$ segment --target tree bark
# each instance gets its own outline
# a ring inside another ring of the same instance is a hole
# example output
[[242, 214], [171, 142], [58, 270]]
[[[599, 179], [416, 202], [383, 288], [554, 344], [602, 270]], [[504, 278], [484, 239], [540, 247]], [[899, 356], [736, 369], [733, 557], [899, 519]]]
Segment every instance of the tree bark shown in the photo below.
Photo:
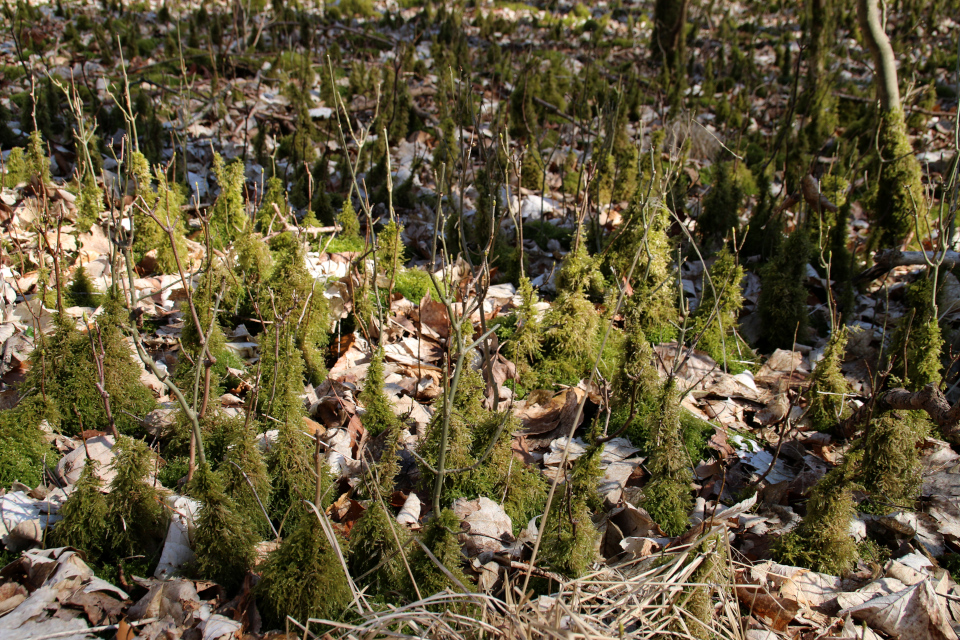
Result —
[[840, 431], [846, 437], [851, 437], [856, 433], [877, 413], [892, 410], [911, 410], [924, 411], [940, 428], [944, 437], [952, 442], [960, 441], [960, 403], [951, 406], [938, 386], [931, 383], [919, 391], [914, 392], [901, 388], [890, 389], [877, 395], [874, 401], [862, 406], [848, 418], [841, 422]]
[[890, 112], [900, 108], [900, 98], [895, 57], [891, 44], [884, 30], [877, 0], [857, 0], [857, 15], [866, 46], [870, 52], [875, 67], [877, 94], [883, 111]]
[[953, 251], [948, 251], [944, 253], [940, 251], [902, 251], [898, 249], [886, 249], [874, 253], [874, 264], [860, 273], [856, 278], [857, 283], [870, 282], [882, 276], [897, 266], [909, 266], [928, 265], [927, 260], [934, 262], [941, 262], [942, 266], [950, 268], [960, 264], [960, 253]]
[[689, 0], [657, 0], [654, 9], [654, 30], [652, 38], [652, 55], [655, 59], [664, 61], [664, 66], [673, 71], [677, 66], [682, 56], [684, 28], [686, 24]]

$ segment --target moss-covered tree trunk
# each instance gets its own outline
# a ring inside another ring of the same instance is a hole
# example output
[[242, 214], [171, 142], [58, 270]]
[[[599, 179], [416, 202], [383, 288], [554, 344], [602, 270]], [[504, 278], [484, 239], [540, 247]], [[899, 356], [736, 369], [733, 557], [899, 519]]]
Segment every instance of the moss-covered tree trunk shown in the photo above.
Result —
[[654, 28], [651, 44], [651, 54], [654, 59], [663, 61], [665, 71], [671, 74], [676, 70], [683, 58], [683, 36], [686, 23], [689, 0], [657, 0], [654, 9]]
[[900, 99], [895, 56], [889, 40], [883, 28], [877, 0], [857, 0], [857, 13], [865, 45], [870, 52], [874, 64], [881, 121], [878, 136], [878, 144], [882, 159], [877, 191], [875, 217], [870, 243], [871, 248], [903, 243], [914, 226], [914, 215], [925, 217], [926, 209], [921, 181], [921, 168], [914, 155], [906, 130], [906, 125]]
[[807, 149], [814, 152], [832, 132], [835, 125], [835, 117], [831, 117], [830, 112], [834, 102], [832, 91], [828, 78], [826, 62], [830, 41], [835, 32], [835, 0], [811, 0], [808, 7], [807, 20], [808, 43], [806, 83], [803, 108], [808, 118], [808, 123], [805, 129]]

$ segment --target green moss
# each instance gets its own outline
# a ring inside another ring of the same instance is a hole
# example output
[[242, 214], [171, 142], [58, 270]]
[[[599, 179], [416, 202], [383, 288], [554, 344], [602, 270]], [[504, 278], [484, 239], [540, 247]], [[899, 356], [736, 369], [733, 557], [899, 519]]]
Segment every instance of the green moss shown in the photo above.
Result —
[[[425, 526], [421, 536], [421, 541], [460, 584], [451, 580], [447, 576], [419, 546], [415, 547], [409, 557], [410, 566], [420, 592], [424, 598], [449, 588], [458, 594], [463, 591], [462, 586], [472, 590], [472, 584], [462, 569], [463, 559], [458, 538], [460, 527], [460, 521], [451, 509], [444, 509]], [[407, 590], [408, 595], [414, 595], [411, 584]]]
[[544, 163], [536, 143], [532, 143], [527, 146], [526, 152], [524, 155], [521, 167], [521, 186], [534, 191], [541, 191], [543, 187], [543, 183], [545, 170]]
[[29, 136], [26, 153], [26, 167], [28, 174], [28, 180], [36, 178], [45, 184], [51, 181], [49, 158], [40, 131], [34, 130]]
[[419, 304], [428, 291], [434, 301], [441, 300], [443, 297], [434, 284], [429, 273], [425, 270], [420, 268], [398, 269], [394, 286], [394, 291], [401, 294], [409, 301]]
[[341, 228], [339, 237], [342, 241], [350, 243], [354, 245], [359, 244], [362, 250], [363, 239], [360, 234], [360, 221], [354, 209], [351, 198], [347, 197], [344, 201], [341, 211], [338, 216], [337, 221]]
[[350, 604], [352, 597], [342, 566], [314, 514], [310, 513], [308, 517], [302, 518], [290, 535], [285, 538], [277, 550], [271, 553], [262, 567], [261, 579], [255, 589], [259, 607], [268, 628], [282, 628], [288, 615], [299, 621], [305, 621], [309, 618], [338, 619]]
[[742, 164], [736, 164], [732, 161], [722, 161], [713, 164], [713, 180], [710, 190], [703, 200], [701, 213], [697, 220], [697, 226], [703, 238], [713, 240], [726, 238], [733, 230], [734, 234], [739, 228], [739, 213], [745, 193], [745, 181], [753, 181], [749, 169]]
[[98, 463], [94, 460], [87, 460], [72, 493], [61, 508], [60, 513], [63, 519], [57, 523], [50, 535], [50, 544], [54, 546], [69, 546], [81, 550], [89, 563], [95, 563], [99, 561], [108, 543], [105, 537], [105, 527], [108, 509], [107, 502], [102, 483], [97, 473]]
[[289, 314], [291, 324], [295, 329], [296, 348], [301, 352], [307, 378], [314, 384], [320, 384], [326, 377], [325, 349], [329, 339], [329, 309], [325, 296], [307, 270], [305, 259], [305, 248], [296, 236], [289, 232], [281, 234], [272, 240], [271, 249], [274, 260], [272, 272], [266, 284], [273, 293], [261, 302], [261, 308], [269, 311], [270, 319], [275, 308], [280, 315]]
[[43, 476], [44, 464], [53, 466], [57, 458], [56, 450], [45, 440], [45, 435], [39, 427], [40, 421], [49, 416], [50, 424], [56, 426], [59, 422], [56, 405], [38, 396], [25, 398], [17, 408], [0, 411], [0, 486], [9, 487], [15, 480], [33, 487], [39, 485]]
[[244, 166], [242, 160], [238, 159], [226, 166], [219, 153], [214, 153], [213, 162], [213, 171], [221, 190], [209, 214], [212, 241], [215, 247], [222, 249], [234, 238], [239, 235], [244, 234], [249, 224], [243, 193], [245, 180], [244, 175]]
[[206, 464], [201, 464], [187, 488], [188, 493], [201, 502], [193, 540], [196, 557], [196, 567], [200, 576], [218, 582], [231, 593], [241, 585], [246, 571], [253, 565], [256, 556], [255, 547], [257, 540], [254, 531], [237, 510], [233, 500], [226, 494], [223, 478]]
[[941, 350], [944, 345], [933, 300], [933, 282], [926, 278], [922, 278], [908, 286], [905, 301], [909, 312], [899, 321], [893, 336], [890, 349], [887, 356], [892, 365], [891, 373], [902, 381], [903, 386], [911, 390], [919, 390], [928, 384], [938, 384], [941, 379]]
[[[286, 191], [282, 180], [275, 175], [268, 178], [266, 191], [263, 196], [260, 207], [257, 212], [256, 219], [258, 229], [264, 233], [266, 233], [273, 228], [283, 229], [283, 217], [286, 213], [287, 205]], [[279, 216], [275, 210], [279, 209]]]
[[592, 522], [591, 515], [585, 496], [579, 495], [573, 490], [572, 483], [568, 483], [563, 487], [558, 487], [558, 491], [552, 504], [541, 543], [539, 564], [569, 577], [578, 577], [584, 574], [597, 557], [597, 547], [599, 539], [599, 532]]
[[[152, 218], [138, 207], [134, 211], [134, 256], [139, 260], [149, 251], [155, 249], [157, 257], [157, 270], [162, 273], [178, 273], [177, 257], [183, 270], [190, 268], [185, 240], [186, 224], [181, 208], [184, 201], [184, 196], [177, 186], [168, 182], [162, 167], [156, 167], [152, 175], [146, 156], [135, 150], [131, 155], [128, 171], [136, 184], [136, 195], [142, 199], [142, 207], [153, 212], [157, 219], [165, 226], [173, 228], [174, 244], [172, 245], [166, 231]], [[154, 178], [157, 183], [157, 189], [153, 187]]]
[[262, 535], [269, 534], [270, 528], [260, 504], [266, 505], [270, 504], [271, 485], [266, 463], [262, 452], [257, 442], [255, 430], [244, 426], [243, 421], [238, 419], [233, 423], [234, 427], [228, 435], [226, 441], [227, 445], [225, 458], [218, 471], [223, 477], [225, 493], [233, 500], [237, 514], [246, 521], [252, 529]]
[[14, 147], [11, 151], [5, 163], [5, 169], [4, 178], [2, 186], [5, 188], [12, 188], [19, 184], [29, 182], [29, 173], [23, 147]]
[[374, 353], [367, 372], [359, 399], [366, 412], [362, 416], [362, 424], [373, 437], [389, 429], [397, 428], [399, 420], [394, 413], [384, 391], [383, 348], [377, 348]]
[[350, 532], [350, 567], [352, 574], [358, 578], [370, 571], [368, 582], [373, 593], [380, 595], [402, 590], [408, 578], [397, 540], [406, 545], [408, 534], [404, 528], [391, 522], [395, 515], [386, 507], [395, 487], [395, 478], [398, 472], [397, 453], [401, 431], [400, 425], [395, 422], [386, 438], [381, 458], [376, 467], [377, 474], [367, 473], [364, 477], [371, 498], [367, 507]]
[[871, 494], [870, 503], [873, 511], [884, 514], [900, 508], [912, 509], [920, 494], [923, 468], [918, 447], [930, 433], [930, 423], [924, 412], [887, 412], [873, 419], [863, 438], [863, 459], [861, 464], [862, 484], [865, 490]]
[[114, 447], [115, 458], [113, 465], [117, 473], [110, 485], [110, 491], [107, 497], [107, 511], [105, 523], [105, 536], [111, 556], [116, 559], [139, 555], [150, 557], [158, 553], [165, 534], [167, 517], [162, 506], [162, 495], [147, 479], [155, 465], [154, 457], [145, 442], [121, 436]]
[[644, 496], [641, 504], [668, 535], [674, 536], [683, 533], [689, 527], [688, 514], [692, 507], [690, 463], [681, 438], [680, 407], [675, 381], [671, 379], [664, 383], [658, 399], [659, 407], [653, 418], [653, 445], [647, 465], [652, 477], [643, 490]]
[[927, 206], [922, 183], [922, 172], [907, 135], [903, 112], [897, 110], [882, 114], [877, 141], [882, 156], [875, 200], [875, 215], [868, 246], [873, 249], [899, 245], [914, 229], [914, 220], [917, 215], [923, 227], [927, 216]]
[[807, 512], [797, 530], [786, 534], [776, 541], [772, 549], [777, 562], [806, 568], [831, 575], [842, 575], [851, 568], [858, 558], [857, 545], [850, 533], [850, 523], [856, 512], [852, 493], [860, 459], [859, 452], [847, 456], [841, 465], [831, 470], [810, 490], [807, 502]]
[[809, 235], [805, 229], [798, 228], [789, 236], [773, 259], [761, 269], [761, 291], [758, 303], [758, 312], [761, 319], [761, 342], [766, 349], [792, 349], [794, 343], [806, 341], [806, 330], [808, 325], [807, 292], [804, 286], [807, 265], [811, 251]]
[[813, 428], [820, 431], [825, 431], [834, 427], [849, 412], [845, 405], [843, 394], [849, 393], [849, 386], [841, 371], [841, 366], [848, 337], [848, 328], [841, 326], [835, 330], [824, 352], [823, 357], [817, 364], [812, 375], [808, 395], [807, 415]]
[[99, 222], [100, 215], [104, 209], [103, 194], [92, 173], [87, 172], [84, 178], [78, 182], [76, 203], [77, 209], [77, 228], [80, 233], [87, 233], [95, 223]]
[[740, 284], [744, 275], [744, 269], [737, 264], [735, 256], [725, 246], [709, 270], [709, 281], [705, 276], [702, 285], [702, 298], [693, 316], [693, 322], [688, 332], [691, 337], [701, 336], [697, 346], [708, 354], [729, 372], [736, 374], [749, 368], [750, 364], [756, 357], [750, 347], [739, 335], [736, 330], [739, 313], [743, 303], [743, 299]]
[[[56, 421], [64, 433], [75, 435], [83, 429], [109, 430], [109, 423], [102, 398], [96, 387], [97, 376], [90, 336], [82, 334], [77, 330], [72, 319], [58, 317], [54, 333], [46, 338], [31, 354], [31, 368], [24, 388], [32, 390], [32, 396], [45, 398], [45, 415], [52, 423]], [[122, 303], [115, 295], [109, 295], [104, 303], [105, 309], [95, 322], [101, 330], [98, 338], [94, 329], [94, 342], [98, 351], [102, 341], [104, 366], [105, 390], [109, 393], [112, 413], [118, 430], [122, 433], [136, 433], [140, 428], [139, 418], [130, 416], [143, 416], [155, 407], [153, 395], [140, 381], [141, 367], [124, 339], [121, 327], [127, 316]]]
[[505, 344], [505, 351], [509, 359], [516, 364], [518, 379], [522, 379], [530, 372], [532, 365], [540, 359], [542, 352], [543, 332], [535, 305], [539, 298], [529, 279], [521, 278], [518, 292], [521, 297], [522, 301], [515, 313], [515, 328], [511, 337]]
[[70, 283], [65, 296], [69, 306], [98, 307], [100, 303], [100, 296], [97, 292], [84, 267], [81, 264], [76, 270], [73, 279]]

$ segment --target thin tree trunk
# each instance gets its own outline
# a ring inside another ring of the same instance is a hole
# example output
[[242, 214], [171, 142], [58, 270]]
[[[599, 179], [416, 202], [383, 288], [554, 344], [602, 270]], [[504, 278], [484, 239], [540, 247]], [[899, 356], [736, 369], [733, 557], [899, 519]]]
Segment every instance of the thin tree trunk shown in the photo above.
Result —
[[682, 55], [684, 30], [687, 20], [689, 0], [657, 0], [654, 9], [654, 30], [652, 40], [652, 55], [655, 59], [663, 60], [665, 67], [675, 70]]
[[866, 46], [870, 53], [875, 67], [877, 94], [883, 111], [888, 112], [894, 111], [900, 108], [900, 98], [895, 57], [889, 39], [885, 33], [877, 0], [857, 0], [857, 10], [858, 18]]

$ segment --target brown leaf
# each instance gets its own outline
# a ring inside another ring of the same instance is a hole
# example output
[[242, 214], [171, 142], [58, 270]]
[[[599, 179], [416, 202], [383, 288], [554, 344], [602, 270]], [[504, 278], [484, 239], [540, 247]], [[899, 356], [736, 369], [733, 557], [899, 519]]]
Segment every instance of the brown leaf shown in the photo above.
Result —
[[449, 337], [450, 325], [450, 318], [446, 307], [443, 303], [431, 300], [429, 290], [427, 295], [421, 300], [419, 310], [419, 317], [421, 325], [431, 330], [440, 337], [445, 339]]
[[789, 624], [796, 616], [800, 609], [799, 605], [796, 601], [777, 597], [765, 592], [764, 587], [758, 585], [736, 586], [736, 594], [741, 603], [747, 607], [753, 615], [778, 632], [784, 632]]

